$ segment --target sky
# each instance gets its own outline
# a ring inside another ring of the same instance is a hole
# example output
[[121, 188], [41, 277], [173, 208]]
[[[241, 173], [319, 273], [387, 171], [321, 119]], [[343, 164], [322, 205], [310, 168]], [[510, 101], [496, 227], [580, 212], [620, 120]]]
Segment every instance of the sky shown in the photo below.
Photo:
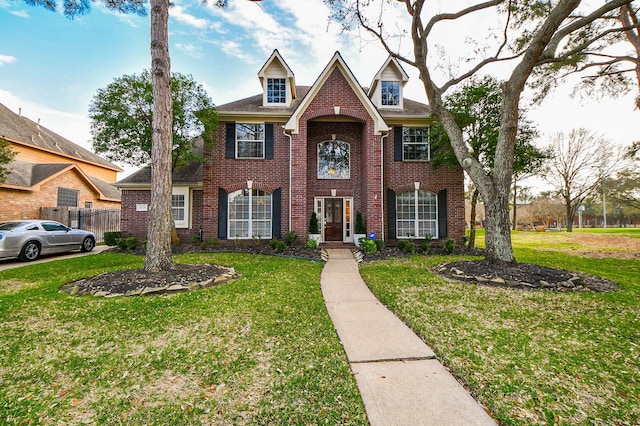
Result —
[[[0, 103], [33, 120], [86, 148], [91, 149], [89, 106], [97, 91], [123, 75], [139, 73], [150, 66], [149, 17], [119, 14], [105, 9], [100, 2], [93, 2], [90, 13], [71, 20], [56, 12], [29, 6], [23, 0], [0, 0]], [[340, 52], [361, 85], [368, 86], [388, 55], [379, 44], [361, 31], [346, 33], [328, 19], [329, 12], [321, 0], [268, 0], [258, 3], [241, 0], [231, 0], [229, 7], [223, 10], [204, 5], [198, 0], [175, 0], [170, 11], [169, 38], [172, 71], [190, 75], [202, 85], [215, 104], [220, 105], [262, 92], [257, 74], [274, 49], [278, 49], [294, 73], [297, 85], [312, 85], [336, 51]], [[604, 135], [616, 146], [623, 146], [639, 139], [640, 111], [634, 109], [633, 92], [614, 99], [583, 99], [570, 97], [571, 87], [563, 87], [527, 114], [543, 133], [537, 143], [541, 146], [547, 145], [554, 133], [582, 127]], [[469, 38], [461, 32], [448, 30], [435, 42], [446, 50], [446, 64], [458, 63], [450, 58], [468, 56]], [[404, 66], [410, 77], [404, 92], [404, 97], [426, 103], [426, 96], [414, 69]], [[403, 27], [402, 9], [385, 21]], [[393, 41], [402, 49], [410, 49], [410, 39], [400, 38]], [[481, 38], [480, 21], [466, 23]], [[450, 6], [450, 2], [441, 0], [433, 2], [440, 9]], [[136, 168], [118, 163], [125, 170], [120, 179]], [[493, 17], [478, 18], [491, 23]], [[493, 70], [499, 78], [504, 71]]]

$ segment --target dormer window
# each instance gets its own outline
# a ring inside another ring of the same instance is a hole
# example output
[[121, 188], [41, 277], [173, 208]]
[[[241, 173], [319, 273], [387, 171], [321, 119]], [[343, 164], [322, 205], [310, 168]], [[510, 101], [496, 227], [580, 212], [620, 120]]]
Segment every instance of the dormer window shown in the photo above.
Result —
[[287, 99], [286, 92], [286, 78], [267, 78], [267, 104], [285, 104]]
[[381, 81], [381, 106], [400, 106], [400, 81]]

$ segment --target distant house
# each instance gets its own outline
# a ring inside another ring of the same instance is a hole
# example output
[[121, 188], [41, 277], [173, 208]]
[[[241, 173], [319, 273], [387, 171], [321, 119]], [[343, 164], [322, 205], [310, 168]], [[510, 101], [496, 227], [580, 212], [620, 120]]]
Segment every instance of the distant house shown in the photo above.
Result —
[[[398, 61], [390, 57], [382, 65], [368, 89], [360, 85], [338, 51], [334, 55], [311, 86], [296, 86], [294, 73], [276, 49], [257, 74], [263, 91], [255, 96], [218, 106], [219, 126], [215, 151], [205, 153], [208, 161], [199, 167], [195, 164], [174, 173], [173, 214], [178, 232], [183, 237], [194, 237], [202, 231], [203, 237], [230, 240], [283, 238], [289, 230], [305, 237], [312, 212], [319, 218], [322, 242], [353, 243], [357, 211], [363, 215], [368, 232], [380, 239], [426, 238], [462, 240], [465, 228], [463, 174], [461, 167], [432, 168], [429, 128], [432, 121], [429, 106], [405, 98], [404, 89], [408, 76]], [[146, 236], [150, 183], [150, 169], [143, 169], [116, 184], [123, 190], [122, 231], [131, 235]]]
[[39, 218], [41, 207], [67, 207], [120, 208], [121, 200], [120, 192], [113, 184], [122, 169], [33, 121], [14, 112], [0, 103], [0, 138], [9, 142], [16, 155], [15, 159], [7, 166], [9, 173], [7, 179], [0, 187], [0, 220], [7, 220], [25, 218]]

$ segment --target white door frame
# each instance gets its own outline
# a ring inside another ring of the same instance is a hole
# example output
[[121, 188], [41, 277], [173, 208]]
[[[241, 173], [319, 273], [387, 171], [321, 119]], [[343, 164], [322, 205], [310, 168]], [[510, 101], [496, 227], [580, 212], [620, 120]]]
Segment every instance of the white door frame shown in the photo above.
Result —
[[325, 217], [324, 213], [325, 199], [330, 198], [339, 198], [343, 200], [342, 206], [343, 212], [342, 211], [343, 219], [343, 230], [342, 243], [353, 243], [353, 237], [354, 216], [353, 201], [353, 197], [341, 197], [319, 196], [314, 198], [314, 207], [318, 220], [321, 233], [321, 242], [325, 242]]

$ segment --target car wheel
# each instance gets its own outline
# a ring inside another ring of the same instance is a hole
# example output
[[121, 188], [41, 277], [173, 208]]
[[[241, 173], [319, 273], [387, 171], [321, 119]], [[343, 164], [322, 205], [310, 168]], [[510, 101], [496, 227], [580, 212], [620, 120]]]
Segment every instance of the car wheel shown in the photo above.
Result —
[[83, 240], [81, 248], [81, 252], [88, 252], [92, 251], [95, 246], [95, 242], [93, 238], [89, 237], [87, 237]]
[[37, 259], [40, 255], [40, 246], [37, 242], [33, 241], [28, 241], [23, 247], [21, 251], [19, 256], [20, 260], [25, 261], [33, 261]]

